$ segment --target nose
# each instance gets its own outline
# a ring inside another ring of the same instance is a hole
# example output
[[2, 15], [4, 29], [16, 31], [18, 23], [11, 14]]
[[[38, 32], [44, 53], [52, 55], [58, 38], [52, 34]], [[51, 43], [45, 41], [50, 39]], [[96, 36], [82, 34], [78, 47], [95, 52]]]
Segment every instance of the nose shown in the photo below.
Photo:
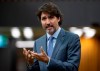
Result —
[[46, 24], [50, 24], [50, 20], [48, 18], [46, 21]]

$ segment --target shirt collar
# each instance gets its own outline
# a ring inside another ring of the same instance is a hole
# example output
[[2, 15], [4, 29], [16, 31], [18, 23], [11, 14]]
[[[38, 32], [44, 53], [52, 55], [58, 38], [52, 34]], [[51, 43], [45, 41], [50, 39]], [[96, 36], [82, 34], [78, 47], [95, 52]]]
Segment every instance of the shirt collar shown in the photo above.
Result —
[[[54, 38], [57, 38], [59, 33], [60, 33], [61, 27], [59, 27], [57, 31], [52, 35]], [[51, 35], [48, 33], [47, 34], [47, 37], [48, 41]]]

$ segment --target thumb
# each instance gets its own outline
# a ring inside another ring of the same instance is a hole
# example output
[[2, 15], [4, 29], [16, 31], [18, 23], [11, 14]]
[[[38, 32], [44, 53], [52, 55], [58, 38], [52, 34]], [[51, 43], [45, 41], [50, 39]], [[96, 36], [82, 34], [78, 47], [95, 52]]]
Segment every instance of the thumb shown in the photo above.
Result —
[[26, 50], [26, 48], [23, 48], [23, 50]]
[[40, 51], [41, 49], [41, 53], [45, 53], [45, 52], [42, 47], [41, 45]]
[[23, 48], [23, 53], [26, 53], [27, 52], [26, 48]]

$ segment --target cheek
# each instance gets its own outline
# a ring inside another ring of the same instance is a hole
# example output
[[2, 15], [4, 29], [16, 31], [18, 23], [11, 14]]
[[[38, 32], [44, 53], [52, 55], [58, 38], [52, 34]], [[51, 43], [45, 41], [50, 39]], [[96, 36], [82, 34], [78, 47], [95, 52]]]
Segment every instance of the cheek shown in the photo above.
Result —
[[56, 21], [54, 25], [54, 26], [58, 26], [58, 22]]
[[41, 21], [42, 26], [45, 24], [43, 23], [45, 22]]
[[42, 27], [45, 28], [45, 24], [43, 23], [42, 22]]

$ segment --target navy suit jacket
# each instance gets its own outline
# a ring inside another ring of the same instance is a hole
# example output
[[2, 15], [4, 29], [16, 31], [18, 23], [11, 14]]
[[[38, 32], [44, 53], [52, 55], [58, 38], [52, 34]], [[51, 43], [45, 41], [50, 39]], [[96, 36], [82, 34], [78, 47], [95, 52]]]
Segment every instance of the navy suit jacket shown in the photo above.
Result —
[[[52, 54], [49, 65], [46, 64], [46, 63], [39, 61], [35, 59], [34, 62], [34, 63], [30, 69], [28, 67], [28, 71], [78, 71], [79, 63], [80, 63], [81, 49], [80, 40], [78, 36], [79, 35], [74, 34], [64, 30], [65, 29], [61, 29], [61, 30], [57, 38], [57, 40]], [[38, 53], [40, 53], [40, 47], [42, 46], [45, 52], [47, 53], [47, 36], [45, 35], [41, 37], [35, 41], [34, 47], [34, 51]]]

